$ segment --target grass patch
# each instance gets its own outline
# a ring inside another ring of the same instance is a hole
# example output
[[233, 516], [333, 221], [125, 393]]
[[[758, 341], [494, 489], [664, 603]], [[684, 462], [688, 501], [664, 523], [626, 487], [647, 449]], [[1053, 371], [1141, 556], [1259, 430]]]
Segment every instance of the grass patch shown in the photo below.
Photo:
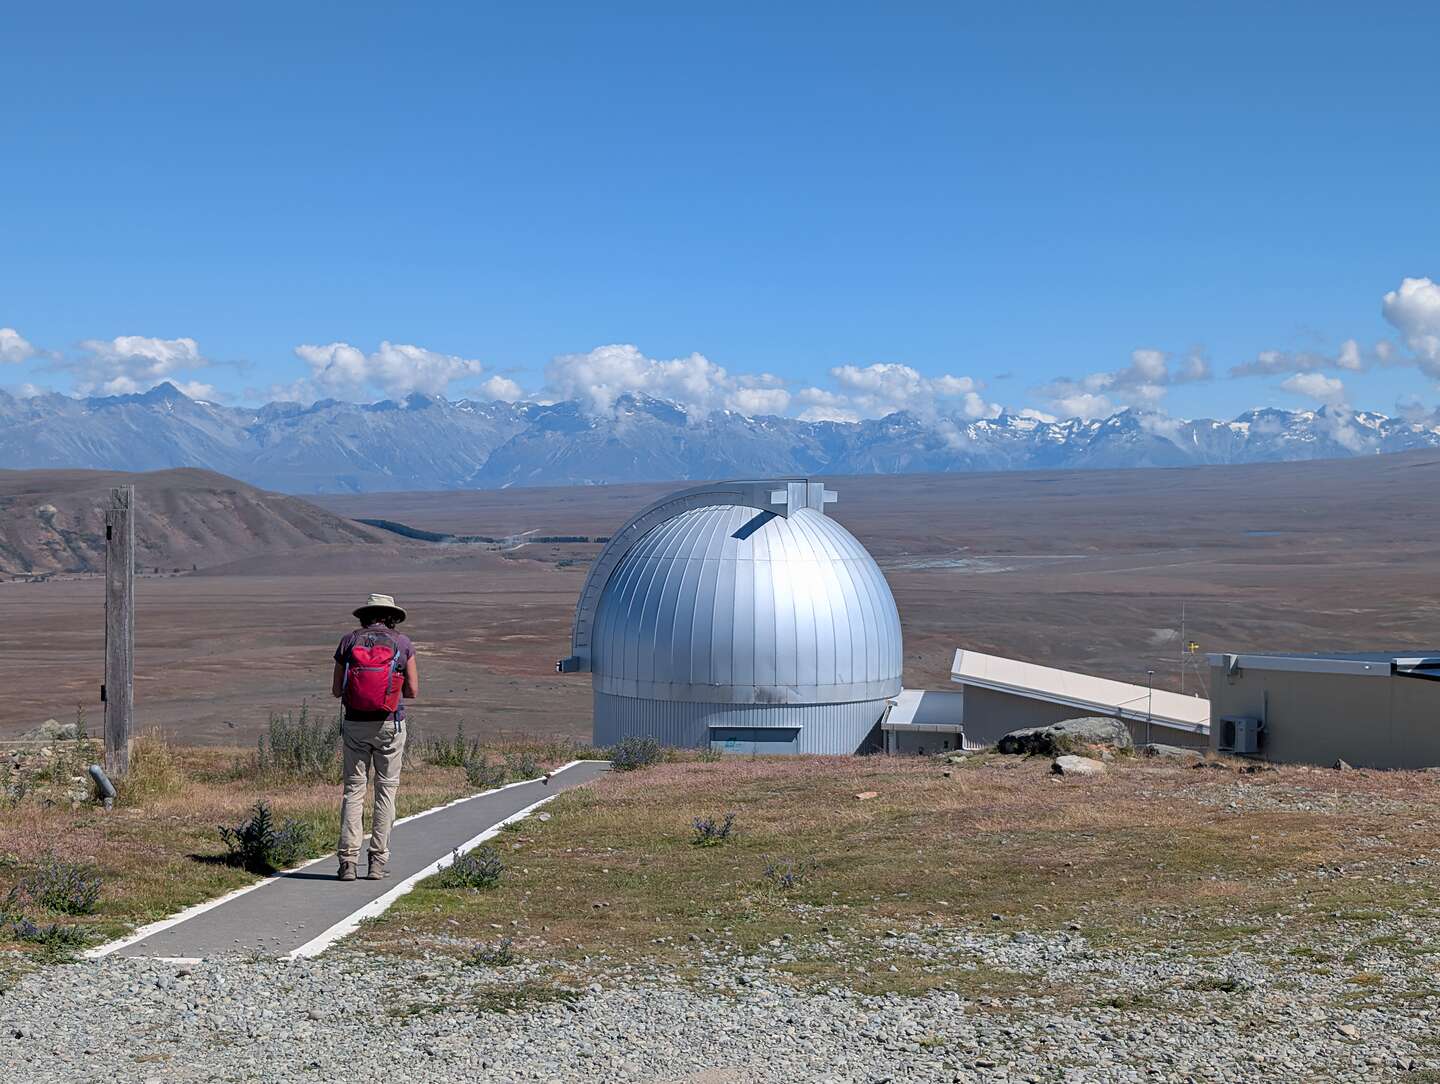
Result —
[[[1364, 910], [1390, 917], [1406, 908], [1432, 908], [1438, 873], [1425, 866], [1407, 870], [1405, 882], [1356, 877], [1316, 879], [1314, 870], [1367, 858], [1405, 864], [1440, 826], [1440, 812], [1404, 773], [1321, 774], [1286, 768], [1253, 775], [1194, 771], [1136, 758], [1114, 765], [1102, 788], [1073, 788], [1052, 783], [1046, 761], [983, 755], [968, 757], [966, 771], [945, 778], [929, 761], [905, 758], [748, 758], [664, 760], [642, 771], [614, 772], [549, 804], [549, 822], [526, 821], [507, 845], [505, 880], [488, 892], [459, 894], [423, 885], [361, 934], [370, 948], [405, 953], [418, 943], [441, 947], [461, 936], [481, 941], [503, 925], [530, 956], [559, 959], [576, 972], [605, 968], [600, 956], [686, 975], [704, 970], [703, 951], [761, 956], [803, 986], [836, 983], [873, 992], [951, 988], [973, 992], [1035, 989], [1035, 980], [976, 971], [964, 961], [923, 958], [886, 945], [886, 929], [960, 928], [1007, 936], [1017, 929], [1066, 935], [1074, 924], [1094, 948], [1181, 949], [1197, 957], [1258, 949], [1276, 960], [1329, 935], [1338, 915]], [[1234, 804], [1237, 796], [1332, 794], [1343, 782], [1356, 800], [1250, 815]], [[696, 846], [695, 808], [734, 810], [745, 827], [720, 846]], [[1307, 947], [1295, 960], [1319, 963], [1324, 956]]]
[[[54, 765], [32, 753], [21, 757], [40, 766], [9, 779], [23, 793], [0, 801], [0, 901], [51, 860], [76, 864], [99, 875], [103, 885], [91, 911], [62, 923], [80, 930], [90, 944], [121, 936], [133, 928], [252, 882], [258, 874], [229, 864], [216, 825], [238, 825], [252, 814], [256, 799], [264, 799], [277, 822], [294, 821], [310, 841], [304, 853], [324, 853], [338, 838], [339, 787], [326, 771], [258, 771], [255, 750], [177, 746], [154, 732], [136, 741], [130, 775], [119, 783], [120, 799], [110, 814], [88, 801], [72, 806], [51, 788]], [[397, 799], [397, 816], [407, 816], [475, 792], [462, 769], [411, 764], [404, 769]], [[490, 746], [489, 754], [503, 763], [505, 753], [520, 753], [548, 766], [575, 759], [575, 747], [565, 743], [525, 742]], [[50, 959], [47, 944], [20, 938], [8, 920], [0, 925], [1, 960]], [[40, 926], [55, 920], [57, 913], [26, 903], [23, 910]], [[297, 753], [284, 762], [302, 766], [307, 739], [289, 747]], [[307, 711], [305, 730], [312, 735], [328, 724]], [[88, 747], [67, 754], [75, 764], [90, 759]]]

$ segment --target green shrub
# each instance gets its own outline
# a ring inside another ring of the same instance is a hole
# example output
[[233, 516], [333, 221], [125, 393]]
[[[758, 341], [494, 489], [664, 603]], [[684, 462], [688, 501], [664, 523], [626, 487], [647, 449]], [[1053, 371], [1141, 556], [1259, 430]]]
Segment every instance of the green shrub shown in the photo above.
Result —
[[516, 962], [517, 958], [513, 951], [513, 943], [511, 938], [505, 937], [492, 944], [483, 944], [474, 948], [467, 958], [467, 962], [474, 965], [496, 968], [508, 966]]
[[504, 754], [505, 769], [509, 777], [513, 780], [526, 780], [535, 778], [540, 772], [536, 758], [533, 754], [527, 751], [520, 752], [508, 752]]
[[632, 736], [624, 738], [612, 748], [610, 756], [611, 768], [617, 771], [632, 771], [648, 767], [660, 761], [663, 757], [663, 751], [658, 741], [653, 738]]
[[256, 803], [250, 818], [233, 828], [221, 826], [218, 831], [227, 848], [226, 862], [260, 874], [268, 874], [294, 865], [310, 854], [313, 844], [313, 833], [310, 827], [291, 818], [277, 824], [268, 804], [263, 800]]
[[771, 887], [782, 892], [797, 888], [814, 870], [814, 863], [805, 859], [777, 858], [768, 860], [762, 871], [762, 878]]
[[89, 936], [83, 928], [71, 925], [63, 925], [55, 922], [38, 923], [27, 917], [22, 916], [9, 921], [10, 931], [15, 940], [37, 944], [53, 950], [66, 950], [83, 946], [88, 943]]
[[421, 744], [423, 759], [431, 765], [445, 767], [468, 767], [468, 763], [482, 757], [479, 741], [467, 741], [463, 721], [458, 723], [453, 741], [440, 738], [425, 739]]
[[732, 837], [733, 827], [736, 816], [736, 812], [728, 812], [718, 821], [713, 817], [696, 817], [693, 821], [695, 835], [692, 841], [696, 846], [714, 846], [727, 841]]
[[445, 888], [487, 889], [496, 886], [500, 881], [504, 867], [500, 853], [492, 847], [482, 845], [463, 855], [456, 848], [452, 863], [437, 875], [437, 884]]
[[480, 790], [490, 790], [506, 783], [507, 769], [503, 763], [492, 763], [486, 755], [480, 754], [465, 764], [466, 775], [469, 785]]
[[65, 914], [80, 915], [93, 913], [100, 894], [103, 880], [94, 868], [61, 860], [52, 856], [43, 861], [37, 869], [21, 878], [11, 890], [6, 901], [7, 912], [23, 899], [44, 910]]
[[307, 702], [303, 702], [297, 714], [271, 712], [266, 734], [259, 739], [255, 766], [258, 777], [286, 777], [339, 783], [341, 769], [338, 756], [342, 731], [342, 714], [338, 713], [328, 723], [312, 715]]

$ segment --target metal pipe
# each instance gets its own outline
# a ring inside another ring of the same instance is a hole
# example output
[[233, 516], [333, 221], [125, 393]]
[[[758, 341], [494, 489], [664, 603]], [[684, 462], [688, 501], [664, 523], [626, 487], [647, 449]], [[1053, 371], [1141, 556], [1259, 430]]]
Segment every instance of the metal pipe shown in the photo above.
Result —
[[117, 793], [114, 786], [100, 765], [94, 764], [89, 767], [88, 772], [93, 781], [107, 811], [111, 809]]

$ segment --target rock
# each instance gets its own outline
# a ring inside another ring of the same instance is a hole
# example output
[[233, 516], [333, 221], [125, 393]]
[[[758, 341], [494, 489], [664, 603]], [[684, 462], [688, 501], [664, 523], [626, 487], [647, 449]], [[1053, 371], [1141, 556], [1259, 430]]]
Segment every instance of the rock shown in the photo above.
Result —
[[1134, 744], [1127, 726], [1118, 720], [1102, 717], [1084, 717], [1063, 721], [1049, 726], [1024, 728], [1007, 733], [997, 743], [998, 752], [1009, 754], [1030, 754], [1052, 756], [1067, 754], [1086, 746], [1099, 746], [1117, 749], [1133, 749]]
[[75, 722], [61, 723], [55, 719], [51, 718], [21, 735], [21, 740], [27, 741], [50, 742], [61, 740], [76, 740], [79, 736], [78, 726]]
[[872, 791], [867, 791], [855, 794], [855, 799], [863, 801], [873, 799], [878, 797], [878, 792]]
[[1073, 755], [1066, 755], [1056, 758], [1052, 764], [1052, 773], [1068, 776], [1098, 776], [1106, 774], [1107, 770], [1103, 763], [1091, 758]]
[[964, 764], [968, 758], [965, 755], [959, 754], [953, 754], [946, 757], [946, 763], [953, 765]]
[[1198, 749], [1154, 743], [1141, 746], [1141, 750], [1145, 756], [1189, 763], [1204, 760], [1204, 752]]

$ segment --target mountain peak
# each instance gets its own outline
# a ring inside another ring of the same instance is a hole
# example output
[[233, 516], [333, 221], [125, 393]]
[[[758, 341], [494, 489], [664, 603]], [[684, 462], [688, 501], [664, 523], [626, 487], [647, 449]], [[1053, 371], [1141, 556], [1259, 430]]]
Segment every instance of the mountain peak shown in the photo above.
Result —
[[170, 381], [139, 394], [80, 400], [54, 394], [26, 400], [0, 396], [0, 461], [13, 468], [64, 467], [107, 469], [206, 468], [270, 489], [294, 492], [443, 489], [793, 475], [1165, 466], [1338, 457], [1440, 447], [1435, 418], [1419, 423], [1368, 412], [1256, 408], [1229, 422], [1176, 419], [1146, 408], [1131, 408], [1102, 419], [1046, 419], [1008, 415], [983, 419], [905, 411], [857, 422], [809, 421], [779, 416], [752, 417], [732, 411], [698, 415], [671, 401], [637, 392], [618, 396], [611, 410], [597, 413], [578, 401], [462, 404], [419, 392], [373, 404], [324, 399], [311, 404], [273, 403], [257, 408], [199, 407]]

